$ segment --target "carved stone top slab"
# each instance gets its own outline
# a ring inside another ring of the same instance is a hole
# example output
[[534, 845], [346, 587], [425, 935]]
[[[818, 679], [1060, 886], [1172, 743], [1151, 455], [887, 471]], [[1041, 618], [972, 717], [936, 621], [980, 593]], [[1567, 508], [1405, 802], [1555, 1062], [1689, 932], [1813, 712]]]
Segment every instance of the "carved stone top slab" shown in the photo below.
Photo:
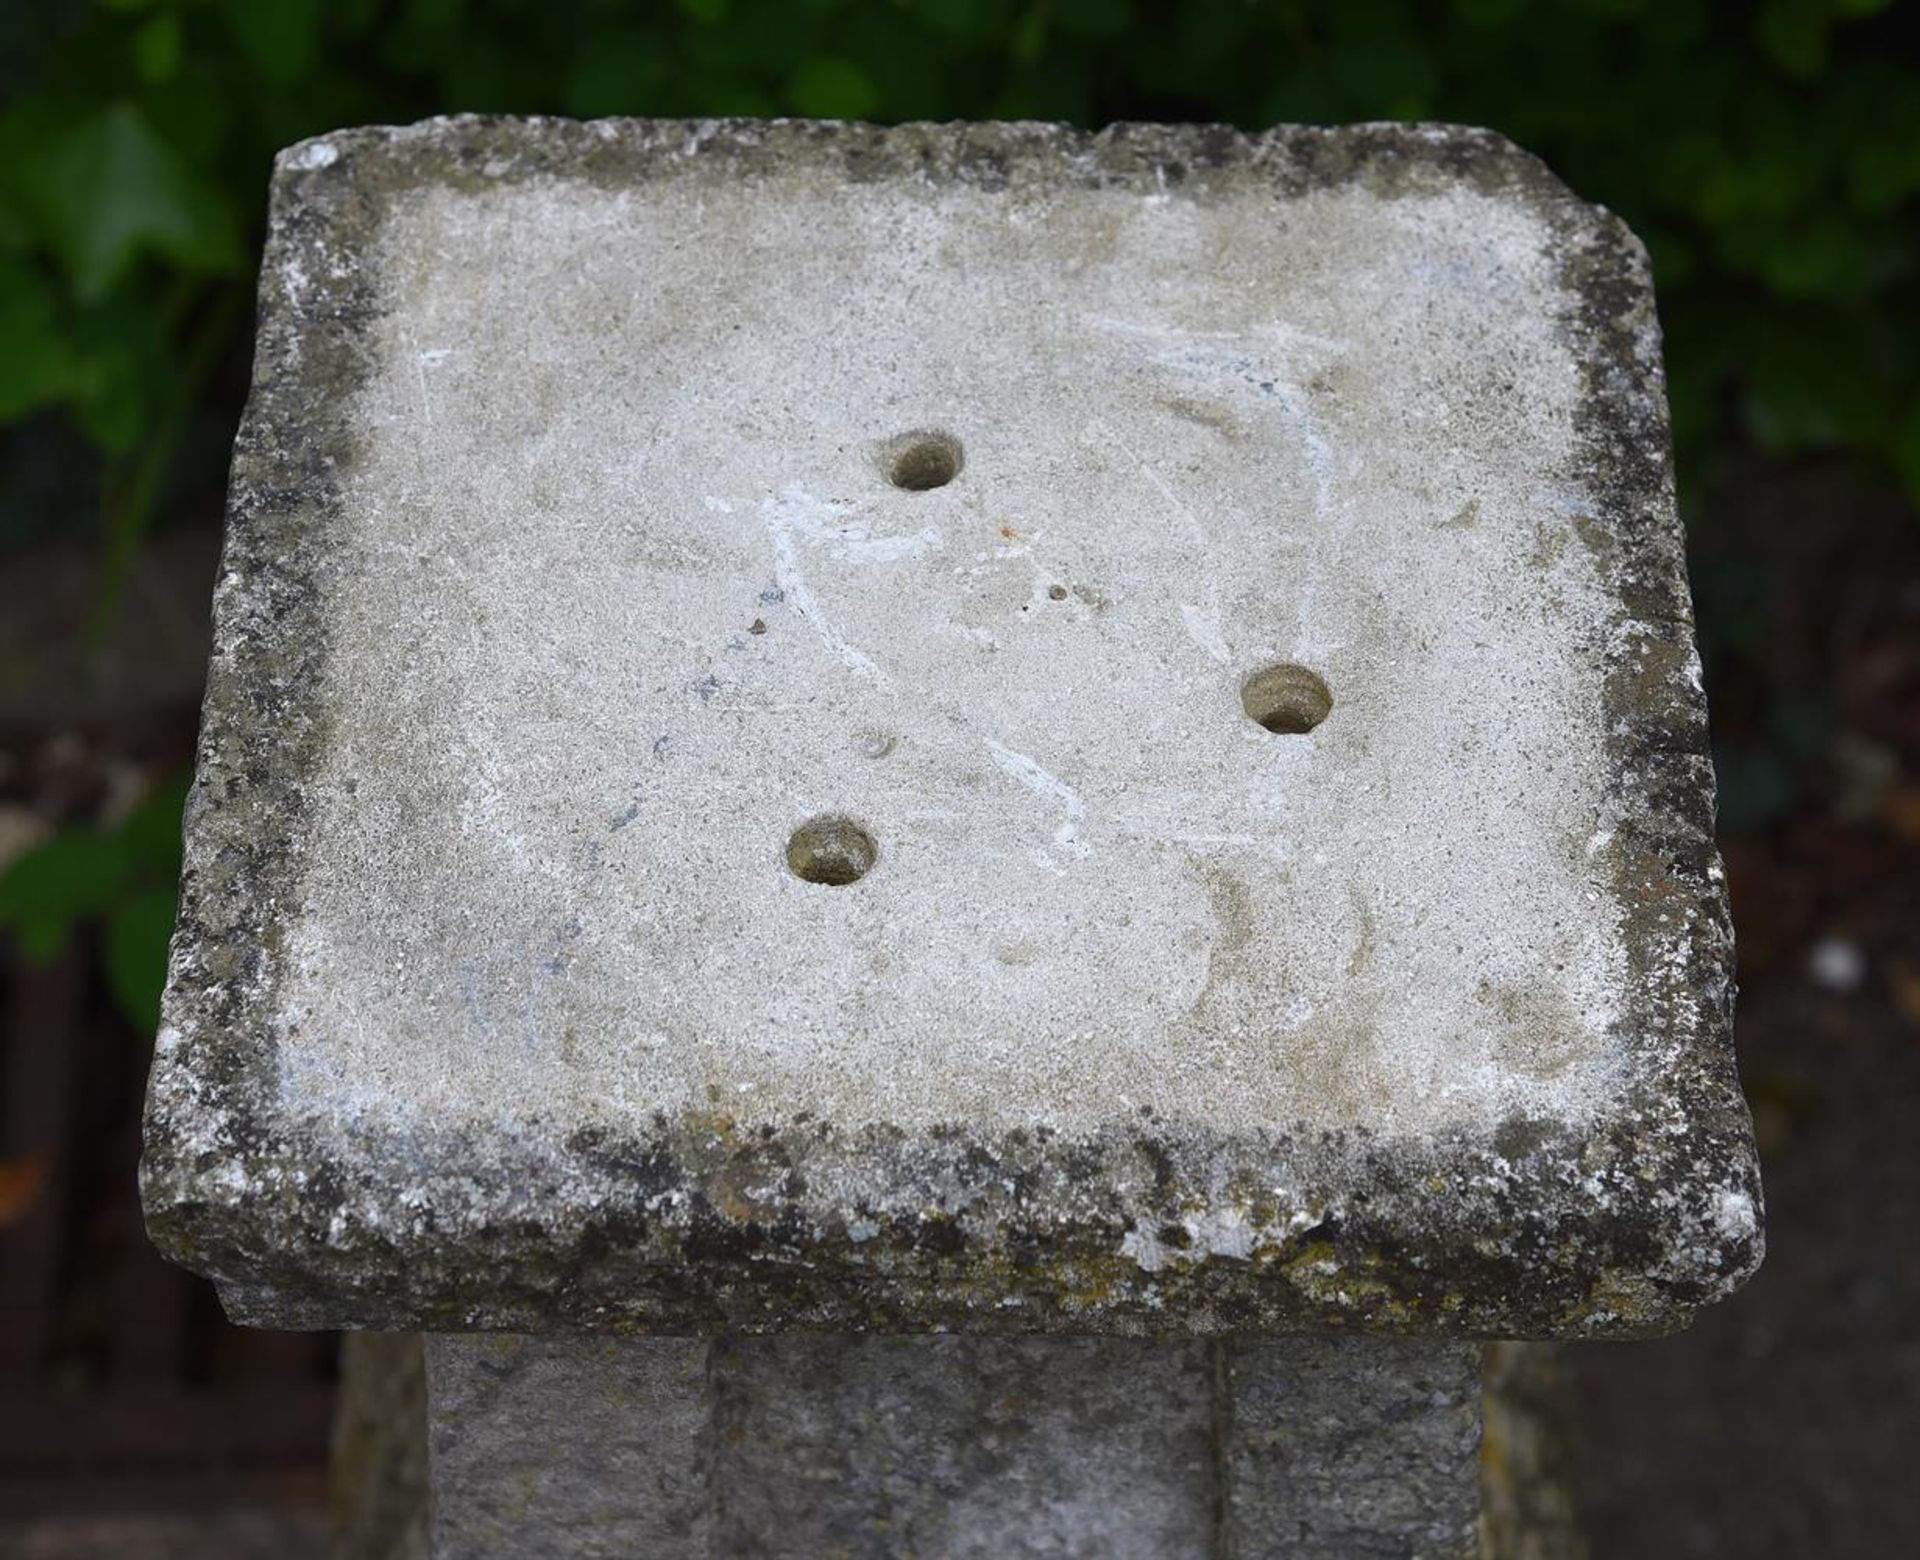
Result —
[[1226, 129], [455, 120], [334, 134], [283, 153], [276, 174], [254, 391], [238, 444], [179, 934], [153, 1078], [143, 1187], [154, 1236], [252, 1322], [455, 1329], [950, 1328], [1202, 1332], [1310, 1327], [1574, 1336], [1661, 1330], [1738, 1283], [1760, 1258], [1759, 1180], [1730, 1052], [1730, 941], [1647, 265], [1631, 234], [1495, 135], [1445, 127]]

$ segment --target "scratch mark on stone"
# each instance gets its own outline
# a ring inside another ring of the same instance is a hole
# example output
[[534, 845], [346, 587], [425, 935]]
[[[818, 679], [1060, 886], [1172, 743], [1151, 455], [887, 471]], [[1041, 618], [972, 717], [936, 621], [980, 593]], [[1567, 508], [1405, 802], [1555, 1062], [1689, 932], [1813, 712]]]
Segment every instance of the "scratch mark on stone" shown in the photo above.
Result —
[[1230, 664], [1231, 654], [1220, 624], [1220, 612], [1217, 604], [1205, 610], [1189, 603], [1181, 603], [1180, 613], [1189, 635], [1197, 646], [1220, 664]]
[[814, 597], [804, 571], [796, 542], [797, 536], [819, 534], [822, 519], [841, 512], [842, 507], [815, 499], [792, 487], [779, 498], [763, 501], [762, 510], [774, 548], [776, 584], [785, 599], [815, 630], [821, 639], [851, 670], [885, 684], [891, 681], [878, 665], [843, 636], [825, 614]]
[[[1329, 553], [1338, 545], [1338, 535], [1326, 537], [1326, 527], [1338, 520], [1334, 499], [1335, 458], [1330, 444], [1309, 409], [1306, 398], [1288, 371], [1270, 366], [1271, 355], [1343, 354], [1352, 348], [1347, 339], [1304, 331], [1276, 319], [1249, 331], [1191, 331], [1159, 324], [1126, 322], [1099, 315], [1085, 315], [1085, 322], [1098, 328], [1168, 345], [1172, 350], [1157, 356], [1161, 366], [1211, 376], [1225, 372], [1278, 403], [1300, 437], [1304, 459], [1313, 483], [1313, 509], [1317, 539], [1299, 597], [1296, 637], [1305, 653], [1332, 648], [1309, 640], [1308, 625]], [[1170, 503], [1198, 525], [1158, 472], [1121, 444]], [[1222, 350], [1225, 343], [1240, 343], [1245, 351]]]
[[415, 373], [417, 381], [423, 422], [427, 430], [431, 431], [433, 427], [433, 417], [426, 368], [428, 354], [421, 351], [412, 333], [409, 329], [405, 334], [408, 350], [413, 356]]
[[1209, 543], [1208, 533], [1192, 509], [1180, 499], [1171, 486], [1155, 467], [1130, 446], [1118, 432], [1097, 418], [1087, 426], [1090, 441], [1106, 440], [1127, 456], [1138, 468], [1167, 504], [1189, 529], [1196, 542], [1204, 549]]
[[[420, 387], [420, 420], [430, 435], [434, 431], [434, 398], [426, 389], [426, 353], [420, 352], [420, 344], [410, 330], [403, 330], [401, 334], [407, 343], [407, 355], [413, 358], [413, 377]], [[420, 461], [424, 462], [425, 456], [420, 454]]]
[[[1074, 856], [1086, 856], [1090, 848], [1080, 839], [1079, 824], [1087, 815], [1087, 806], [1075, 790], [1028, 756], [1017, 752], [992, 739], [985, 739], [985, 745], [996, 764], [1019, 783], [1058, 806], [1064, 816], [1052, 836], [1054, 846]], [[1051, 869], [1055, 865], [1044, 851], [1035, 858]]]
[[1192, 508], [1182, 500], [1158, 470], [1128, 444], [1118, 432], [1096, 418], [1086, 430], [1091, 443], [1104, 440], [1124, 453], [1137, 467], [1170, 508], [1186, 525], [1200, 555], [1204, 584], [1205, 606], [1182, 603], [1179, 610], [1189, 635], [1202, 651], [1221, 665], [1231, 662], [1230, 650], [1221, 627], [1222, 613], [1218, 570], [1209, 533]]
[[1269, 321], [1252, 329], [1204, 331], [1097, 314], [1083, 314], [1083, 322], [1101, 330], [1133, 337], [1171, 343], [1219, 341], [1246, 341], [1249, 336], [1265, 336], [1283, 347], [1305, 347], [1332, 353], [1344, 352], [1352, 347], [1350, 340], [1303, 330], [1278, 320]]

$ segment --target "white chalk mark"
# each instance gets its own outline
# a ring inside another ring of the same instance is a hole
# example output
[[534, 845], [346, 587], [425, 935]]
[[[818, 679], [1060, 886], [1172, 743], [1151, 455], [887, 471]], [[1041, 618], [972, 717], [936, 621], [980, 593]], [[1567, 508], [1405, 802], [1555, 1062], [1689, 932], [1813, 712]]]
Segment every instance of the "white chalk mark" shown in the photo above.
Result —
[[1221, 626], [1223, 614], [1220, 596], [1219, 571], [1209, 533], [1193, 509], [1183, 501], [1157, 469], [1129, 445], [1119, 433], [1097, 418], [1086, 429], [1089, 442], [1105, 441], [1126, 455], [1186, 526], [1199, 553], [1206, 603], [1203, 607], [1182, 603], [1180, 611], [1190, 637], [1209, 656], [1223, 665], [1230, 661], [1230, 651]]
[[1029, 756], [1019, 753], [992, 739], [984, 739], [990, 754], [1002, 769], [1031, 790], [1056, 802], [1069, 817], [1078, 818], [1086, 815], [1085, 804], [1072, 787], [1045, 769]]
[[1300, 654], [1333, 648], [1310, 638], [1308, 625], [1318, 588], [1331, 554], [1337, 550], [1342, 529], [1334, 498], [1335, 458], [1331, 446], [1307, 406], [1300, 388], [1278, 371], [1256, 363], [1242, 369], [1243, 378], [1278, 401], [1298, 433], [1305, 462], [1313, 482], [1314, 540], [1299, 598], [1296, 619], [1296, 637]]
[[[1089, 849], [1079, 836], [1079, 824], [1087, 815], [1086, 805], [1075, 790], [1029, 757], [988, 738], [985, 745], [996, 764], [1016, 781], [1059, 807], [1064, 816], [1051, 837], [1055, 846], [1075, 856], [1085, 856]], [[1054, 866], [1044, 851], [1035, 855], [1042, 865]]]
[[800, 565], [792, 534], [770, 521], [775, 555], [774, 577], [787, 602], [812, 626], [825, 644], [846, 664], [861, 674], [886, 682], [886, 676], [870, 658], [849, 643], [825, 617], [813, 596]]
[[1156, 468], [1130, 446], [1117, 431], [1100, 419], [1088, 423], [1086, 434], [1087, 442], [1095, 444], [1105, 442], [1118, 449], [1134, 463], [1167, 504], [1189, 529], [1195, 540], [1204, 550], [1209, 544], [1208, 533], [1193, 510], [1182, 501]]
[[851, 511], [850, 505], [819, 499], [797, 487], [790, 487], [769, 505], [778, 510], [784, 528], [813, 544], [829, 547], [835, 555], [856, 564], [881, 564], [897, 562], [942, 547], [942, 534], [931, 526], [905, 535], [875, 535], [863, 521], [841, 518]]
[[[1249, 332], [1194, 332], [1149, 325], [1133, 326], [1089, 315], [1088, 322], [1168, 344], [1175, 349], [1157, 357], [1160, 365], [1215, 380], [1224, 373], [1247, 389], [1276, 401], [1298, 435], [1304, 460], [1313, 485], [1314, 543], [1298, 599], [1295, 637], [1301, 654], [1322, 652], [1333, 647], [1310, 638], [1308, 629], [1321, 580], [1340, 541], [1340, 518], [1334, 495], [1336, 463], [1332, 447], [1309, 408], [1293, 368], [1273, 365], [1272, 356], [1336, 355], [1348, 349], [1348, 341], [1301, 331], [1280, 321], [1271, 321]], [[1143, 470], [1175, 507], [1186, 513], [1157, 471], [1141, 462]], [[1240, 342], [1244, 350], [1224, 351], [1212, 343]]]
[[1241, 331], [1200, 331], [1162, 325], [1157, 323], [1123, 319], [1099, 314], [1082, 314], [1082, 322], [1102, 330], [1133, 337], [1167, 342], [1216, 340], [1223, 341], [1242, 340], [1245, 334]]
[[418, 388], [422, 419], [429, 433], [433, 427], [433, 417], [426, 368], [428, 357], [418, 347], [412, 333], [409, 329], [403, 334], [413, 359]]
[[1245, 1260], [1253, 1254], [1254, 1232], [1246, 1213], [1237, 1207], [1209, 1207], [1182, 1219], [1183, 1225], [1193, 1243], [1212, 1255]]
[[1231, 663], [1231, 654], [1221, 626], [1218, 601], [1205, 610], [1191, 604], [1181, 603], [1180, 613], [1189, 635], [1196, 645], [1216, 661], [1224, 665]]
[[[905, 536], [877, 536], [862, 522], [844, 519], [851, 506], [820, 499], [793, 485], [778, 496], [762, 501], [762, 513], [774, 548], [776, 585], [783, 591], [789, 604], [812, 625], [822, 640], [850, 669], [886, 684], [892, 681], [882, 669], [849, 641], [829, 619], [815, 597], [803, 566], [801, 543], [826, 548], [845, 561], [864, 566], [897, 563], [942, 546], [942, 534], [930, 527]], [[709, 500], [710, 509], [719, 501]]]
[[1242, 832], [1167, 832], [1157, 829], [1129, 828], [1123, 831], [1128, 837], [1168, 844], [1201, 845], [1219, 845], [1256, 850], [1271, 854], [1278, 859], [1288, 859], [1292, 853], [1290, 843], [1283, 835], [1265, 835]]

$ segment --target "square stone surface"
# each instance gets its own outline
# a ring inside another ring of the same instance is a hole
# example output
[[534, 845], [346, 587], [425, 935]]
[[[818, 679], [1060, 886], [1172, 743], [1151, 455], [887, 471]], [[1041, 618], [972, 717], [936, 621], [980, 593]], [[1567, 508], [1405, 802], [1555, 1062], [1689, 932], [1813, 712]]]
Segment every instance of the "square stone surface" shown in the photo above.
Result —
[[1757, 1171], [1729, 1045], [1731, 948], [1646, 258], [1625, 227], [1493, 134], [1445, 127], [1199, 129], [464, 120], [340, 133], [292, 148], [277, 164], [253, 396], [239, 437], [179, 929], [151, 1090], [143, 1191], [156, 1240], [218, 1283], [235, 1316], [264, 1324], [675, 1331], [825, 1327], [1205, 1332], [1326, 1326], [1490, 1334], [1622, 1334], [1670, 1327], [1750, 1273], [1761, 1253]]

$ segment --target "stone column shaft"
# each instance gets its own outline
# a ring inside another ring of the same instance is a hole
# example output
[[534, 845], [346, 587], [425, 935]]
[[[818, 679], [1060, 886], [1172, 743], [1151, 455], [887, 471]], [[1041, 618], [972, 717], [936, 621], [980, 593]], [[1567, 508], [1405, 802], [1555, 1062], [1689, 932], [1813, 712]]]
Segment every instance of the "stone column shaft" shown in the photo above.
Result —
[[434, 1337], [427, 1347], [437, 1554], [452, 1560], [649, 1556], [656, 1560], [705, 1560], [711, 1556], [1099, 1556], [1109, 1560], [1166, 1560], [1180, 1556], [1307, 1560], [1375, 1554], [1463, 1557], [1476, 1552], [1479, 1348], [1449, 1341], [1305, 1337], [1258, 1342], [777, 1335], [723, 1340]]

